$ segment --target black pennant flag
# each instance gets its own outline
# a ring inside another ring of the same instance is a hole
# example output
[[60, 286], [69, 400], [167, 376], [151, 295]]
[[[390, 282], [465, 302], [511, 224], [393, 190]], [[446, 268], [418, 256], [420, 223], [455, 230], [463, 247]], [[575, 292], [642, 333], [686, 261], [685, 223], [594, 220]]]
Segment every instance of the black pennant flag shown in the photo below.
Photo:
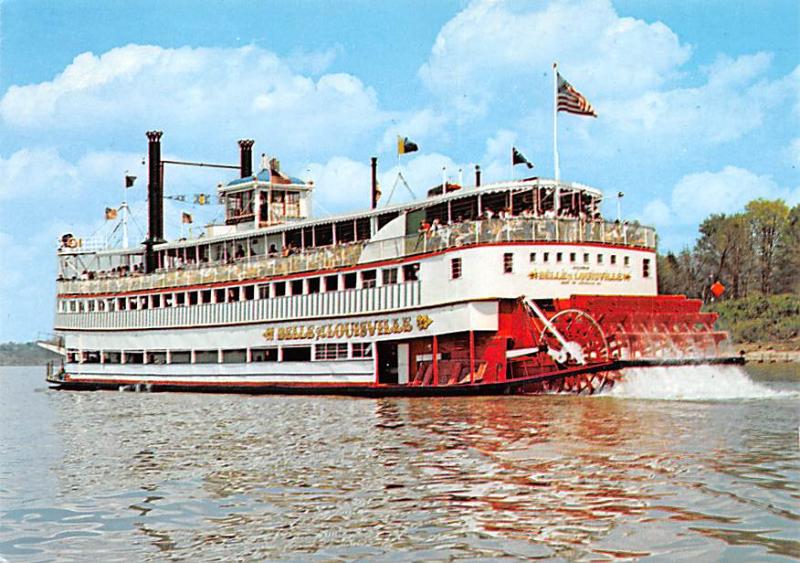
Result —
[[418, 151], [419, 149], [417, 144], [409, 140], [408, 137], [402, 137], [398, 135], [397, 138], [397, 145], [398, 155], [400, 155], [412, 152]]
[[525, 157], [516, 147], [512, 147], [512, 166], [515, 166], [519, 164], [524, 164], [529, 168], [527, 169], [531, 169], [535, 166], [528, 160]]

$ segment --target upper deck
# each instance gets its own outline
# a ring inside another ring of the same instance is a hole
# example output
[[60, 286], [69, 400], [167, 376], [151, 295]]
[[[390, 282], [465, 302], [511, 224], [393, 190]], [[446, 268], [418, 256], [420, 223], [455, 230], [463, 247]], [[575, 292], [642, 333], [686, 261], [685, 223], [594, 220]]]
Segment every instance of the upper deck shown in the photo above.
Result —
[[[59, 253], [62, 261], [58, 289], [60, 295], [109, 294], [264, 278], [348, 267], [476, 245], [527, 242], [609, 245], [653, 250], [657, 244], [654, 229], [634, 223], [604, 221], [599, 214], [600, 191], [583, 186], [537, 179], [481, 186], [406, 204], [387, 207], [350, 215], [302, 221], [162, 244], [155, 248], [159, 267], [154, 273], [141, 273], [142, 249], [90, 251], [84, 248], [63, 248]], [[556, 193], [560, 199], [560, 216], [556, 217], [553, 210]]]

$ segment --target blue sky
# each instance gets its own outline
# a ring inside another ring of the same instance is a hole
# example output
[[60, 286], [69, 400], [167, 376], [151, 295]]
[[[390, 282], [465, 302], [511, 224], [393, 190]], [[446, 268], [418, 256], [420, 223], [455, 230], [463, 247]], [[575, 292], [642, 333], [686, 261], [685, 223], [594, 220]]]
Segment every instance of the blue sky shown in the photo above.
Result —
[[[379, 155], [383, 185], [390, 184], [397, 170], [392, 141], [398, 132], [415, 140], [422, 149], [405, 160], [406, 174], [418, 194], [440, 179], [442, 165], [454, 176], [480, 162], [487, 181], [508, 178], [510, 146], [517, 145], [543, 176], [552, 176], [551, 62], [558, 59], [563, 75], [588, 97], [599, 113], [598, 120], [561, 114], [558, 120], [562, 178], [625, 194], [623, 213], [659, 228], [662, 248], [677, 249], [693, 243], [698, 222], [711, 212], [735, 212], [754, 196], [800, 201], [800, 8], [794, 1], [729, 2], [713, 1], [655, 2], [649, 0], [396, 2], [131, 2], [6, 0], [0, 3], [0, 341], [30, 339], [52, 327], [56, 239], [62, 232], [104, 236], [111, 226], [102, 220], [103, 208], [119, 204], [125, 169], [141, 177], [128, 196], [144, 227], [146, 129], [163, 128], [165, 156], [236, 163], [238, 137], [256, 138], [255, 152], [278, 156], [289, 173], [315, 179], [317, 214], [364, 208], [369, 202], [369, 156]], [[167, 194], [208, 192], [227, 177], [218, 171], [167, 170]], [[167, 234], [177, 235], [181, 210], [191, 211], [199, 224], [218, 216], [218, 210], [167, 202]]]

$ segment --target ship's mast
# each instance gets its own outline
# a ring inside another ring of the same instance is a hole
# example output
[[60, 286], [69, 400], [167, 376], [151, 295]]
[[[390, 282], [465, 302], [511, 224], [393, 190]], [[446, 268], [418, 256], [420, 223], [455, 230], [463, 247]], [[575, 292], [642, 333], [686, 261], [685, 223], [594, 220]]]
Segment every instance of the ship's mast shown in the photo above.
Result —
[[122, 245], [124, 249], [129, 249], [128, 224], [128, 205], [127, 201], [128, 177], [128, 171], [126, 171], [123, 183], [123, 199], [121, 207], [122, 216], [121, 220], [122, 226]]

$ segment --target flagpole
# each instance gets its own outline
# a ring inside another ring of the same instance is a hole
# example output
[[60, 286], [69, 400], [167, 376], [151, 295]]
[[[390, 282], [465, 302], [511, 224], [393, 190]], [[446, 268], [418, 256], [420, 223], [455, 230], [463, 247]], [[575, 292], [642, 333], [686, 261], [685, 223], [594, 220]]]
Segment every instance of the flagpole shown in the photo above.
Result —
[[122, 244], [124, 249], [128, 249], [129, 245], [127, 217], [128, 210], [127, 197], [127, 178], [128, 172], [126, 169], [125, 175], [123, 181], [123, 192], [122, 215]]
[[553, 62], [553, 144], [554, 166], [554, 178], [556, 183], [556, 187], [554, 195], [554, 211], [558, 216], [560, 201], [560, 191], [559, 187], [560, 175], [560, 167], [558, 150], [557, 145], [557, 117], [558, 95], [558, 81], [557, 62]]

